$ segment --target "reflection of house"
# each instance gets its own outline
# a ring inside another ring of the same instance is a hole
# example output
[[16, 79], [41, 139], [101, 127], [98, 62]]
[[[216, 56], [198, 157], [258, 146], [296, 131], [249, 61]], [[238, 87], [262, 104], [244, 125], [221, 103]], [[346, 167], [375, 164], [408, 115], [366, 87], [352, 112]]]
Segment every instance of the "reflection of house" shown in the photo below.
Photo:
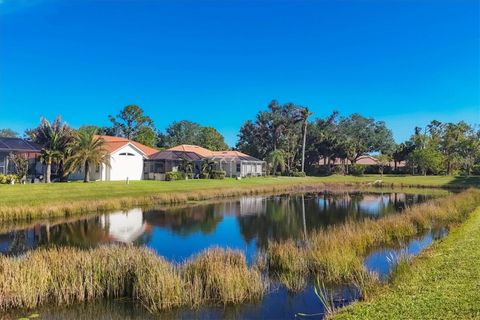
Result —
[[[99, 136], [99, 138], [105, 141], [104, 147], [108, 152], [110, 156], [110, 162], [108, 166], [104, 164], [90, 169], [90, 178], [93, 180], [109, 181], [122, 180], [142, 180], [143, 174], [144, 159], [158, 152], [158, 150], [130, 140], [121, 137]], [[83, 179], [83, 170], [80, 170], [70, 175], [71, 180], [76, 180]]]
[[240, 198], [239, 203], [240, 201], [240, 215], [258, 215], [263, 214], [266, 212], [267, 200], [265, 197], [244, 197]]
[[203, 160], [209, 160], [213, 162], [214, 166], [214, 170], [218, 170], [225, 171], [227, 177], [235, 177], [258, 176], [264, 175], [266, 171], [266, 165], [264, 161], [258, 159], [243, 153], [236, 151], [212, 151], [198, 146], [190, 145], [180, 145], [164, 151], [158, 152], [145, 161], [145, 179], [165, 180], [165, 173], [172, 171], [177, 171], [183, 159], [190, 160], [193, 164], [193, 172], [196, 177], [201, 173], [201, 165]]
[[140, 237], [144, 233], [145, 229], [145, 225], [143, 219], [143, 214], [141, 208], [138, 208], [127, 211], [129, 212], [118, 212], [102, 216], [101, 221], [103, 227], [108, 230], [109, 236], [115, 241], [127, 243], [131, 243]]
[[9, 159], [9, 154], [11, 153], [24, 155], [25, 157], [29, 159], [29, 174], [37, 175], [42, 173], [42, 167], [37, 158], [41, 151], [41, 147], [33, 142], [28, 141], [24, 139], [16, 138], [10, 138], [0, 137], [0, 174], [16, 173], [13, 164]]

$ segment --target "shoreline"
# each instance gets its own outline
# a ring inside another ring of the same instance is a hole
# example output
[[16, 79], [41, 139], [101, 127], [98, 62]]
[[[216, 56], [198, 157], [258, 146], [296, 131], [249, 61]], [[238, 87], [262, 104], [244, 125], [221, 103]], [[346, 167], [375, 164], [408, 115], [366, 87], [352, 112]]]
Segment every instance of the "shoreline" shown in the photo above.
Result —
[[31, 185], [7, 186], [0, 186], [0, 191], [5, 197], [0, 202], [0, 222], [9, 222], [57, 217], [68, 217], [74, 215], [89, 213], [103, 213], [109, 210], [123, 209], [136, 206], [145, 206], [179, 204], [240, 196], [256, 195], [285, 192], [305, 192], [311, 190], [328, 190], [351, 189], [380, 188], [390, 189], [397, 188], [415, 188], [419, 189], [436, 188], [448, 190], [461, 190], [470, 187], [451, 184], [432, 184], [419, 178], [417, 183], [410, 183], [402, 177], [387, 177], [384, 183], [375, 185], [374, 181], [380, 177], [341, 177], [324, 177], [294, 178], [281, 177], [251, 178], [238, 181], [228, 179], [224, 180], [197, 180], [173, 182], [132, 182], [131, 184], [98, 182], [89, 184], [71, 183], [67, 184]]

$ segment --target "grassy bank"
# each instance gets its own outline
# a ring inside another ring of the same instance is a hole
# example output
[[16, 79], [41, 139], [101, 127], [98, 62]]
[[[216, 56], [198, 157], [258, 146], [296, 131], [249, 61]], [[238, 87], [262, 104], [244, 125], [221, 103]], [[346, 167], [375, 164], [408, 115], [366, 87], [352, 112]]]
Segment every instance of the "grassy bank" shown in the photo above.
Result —
[[480, 205], [480, 190], [472, 189], [456, 195], [430, 201], [407, 209], [402, 214], [390, 215], [378, 220], [367, 219], [359, 222], [350, 221], [340, 225], [335, 225], [309, 235], [308, 243], [299, 246], [297, 242], [291, 241], [269, 244], [266, 257], [269, 272], [280, 280], [292, 290], [301, 290], [302, 278], [311, 274], [321, 277], [326, 282], [356, 282], [366, 274], [362, 262], [369, 250], [381, 246], [388, 246], [403, 243], [408, 239], [435, 225], [442, 226], [456, 224], [464, 221], [473, 210]]
[[138, 205], [178, 203], [223, 197], [274, 192], [301, 190], [305, 188], [323, 187], [334, 188], [340, 185], [361, 186], [371, 186], [374, 181], [382, 179], [384, 186], [432, 187], [445, 187], [460, 188], [470, 186], [480, 186], [480, 177], [434, 177], [388, 176], [368, 175], [363, 177], [341, 176], [294, 178], [282, 177], [254, 178], [238, 180], [231, 179], [219, 180], [198, 180], [165, 182], [153, 181], [132, 181], [128, 185], [123, 182], [99, 182], [86, 184], [78, 183], [19, 185], [0, 185], [0, 221], [9, 221], [23, 219], [42, 218], [116, 209]]
[[152, 312], [183, 306], [193, 308], [209, 304], [224, 304], [237, 303], [260, 298], [268, 286], [262, 275], [278, 277], [291, 289], [301, 289], [303, 276], [312, 273], [332, 282], [354, 282], [366, 295], [372, 283], [362, 266], [362, 258], [368, 249], [380, 245], [396, 243], [416, 234], [420, 230], [428, 228], [433, 224], [453, 224], [463, 221], [475, 207], [480, 205], [480, 190], [469, 190], [414, 207], [401, 214], [387, 216], [381, 219], [347, 223], [341, 226], [331, 227], [313, 234], [304, 247], [292, 242], [272, 243], [265, 257], [253, 266], [249, 267], [243, 254], [237, 251], [214, 249], [204, 252], [179, 265], [170, 263], [146, 249], [122, 246], [118, 247], [103, 247], [84, 251], [72, 248], [46, 249], [33, 250], [20, 258], [0, 256], [0, 309], [5, 310], [16, 308], [33, 308], [49, 303], [64, 305], [104, 298], [132, 298]]
[[413, 260], [411, 267], [405, 268], [394, 276], [392, 283], [387, 289], [381, 292], [369, 302], [358, 302], [346, 308], [332, 318], [337, 319], [475, 319], [480, 318], [480, 270], [479, 266], [480, 256], [480, 208], [478, 208], [464, 224], [449, 234], [445, 240], [435, 244]]

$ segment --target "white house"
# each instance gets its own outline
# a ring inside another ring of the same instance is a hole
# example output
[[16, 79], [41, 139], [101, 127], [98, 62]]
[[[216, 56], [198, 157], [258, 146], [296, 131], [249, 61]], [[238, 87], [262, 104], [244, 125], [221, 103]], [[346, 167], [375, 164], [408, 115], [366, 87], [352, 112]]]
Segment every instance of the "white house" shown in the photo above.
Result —
[[[150, 156], [158, 152], [158, 150], [130, 140], [121, 137], [103, 136], [97, 136], [101, 139], [105, 141], [104, 147], [108, 152], [110, 157], [109, 161], [109, 165], [105, 165], [105, 164], [90, 168], [90, 179], [93, 181], [107, 181], [132, 180], [142, 180], [143, 176], [144, 160]], [[80, 180], [84, 178], [83, 170], [80, 170], [69, 175], [71, 180]]]

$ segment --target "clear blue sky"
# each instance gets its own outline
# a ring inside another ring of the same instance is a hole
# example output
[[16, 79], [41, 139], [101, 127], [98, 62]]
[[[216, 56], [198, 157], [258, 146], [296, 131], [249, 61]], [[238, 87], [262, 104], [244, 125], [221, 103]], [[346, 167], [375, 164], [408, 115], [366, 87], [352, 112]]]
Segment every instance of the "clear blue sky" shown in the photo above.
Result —
[[188, 119], [218, 128], [232, 146], [239, 128], [246, 119], [251, 119], [273, 99], [306, 105], [318, 116], [325, 116], [335, 109], [345, 114], [357, 112], [385, 121], [393, 131], [397, 141], [408, 138], [415, 126], [423, 126], [431, 120], [480, 122], [480, 1], [246, 1], [74, 0], [0, 0], [0, 127], [11, 127], [20, 132], [36, 125], [41, 115], [51, 119], [60, 113], [71, 126], [86, 124], [108, 125], [107, 114], [116, 114], [126, 104], [138, 104], [153, 118], [157, 127], [163, 129], [174, 120]]

